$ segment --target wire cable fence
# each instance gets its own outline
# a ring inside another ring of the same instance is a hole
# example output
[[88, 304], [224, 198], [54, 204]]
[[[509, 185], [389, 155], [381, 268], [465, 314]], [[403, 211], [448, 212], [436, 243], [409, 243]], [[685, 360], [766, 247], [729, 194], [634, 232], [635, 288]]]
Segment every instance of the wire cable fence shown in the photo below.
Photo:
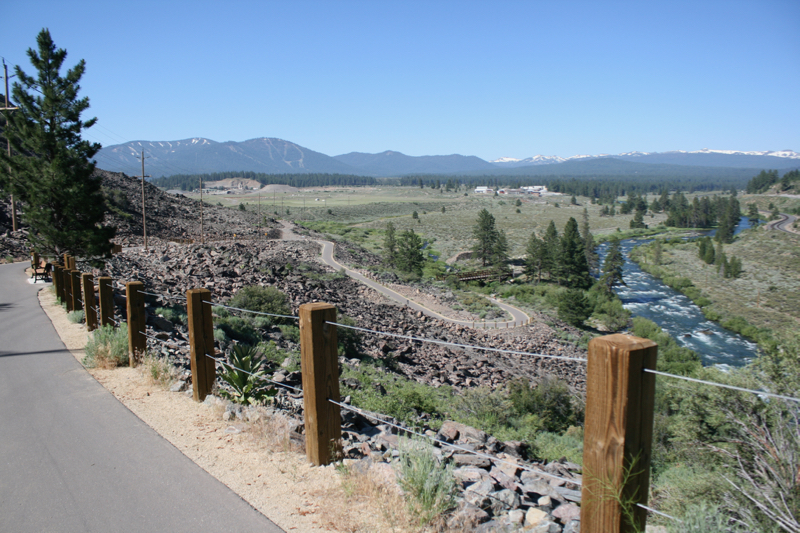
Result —
[[353, 330], [385, 336], [410, 340], [419, 342], [450, 346], [468, 349], [473, 349], [506, 354], [528, 356], [580, 362], [587, 362], [588, 359], [546, 354], [525, 352], [495, 348], [464, 344], [399, 334], [377, 331], [359, 327], [334, 322], [326, 321], [326, 324]]
[[781, 395], [768, 392], [745, 388], [694, 378], [687, 377], [648, 369], [644, 369], [644, 372], [682, 380], [728, 389], [749, 393], [761, 396], [773, 397], [789, 401], [800, 403], [800, 399], [788, 396]]
[[208, 301], [204, 301], [202, 302], [213, 306], [214, 307], [221, 307], [226, 309], [238, 311], [261, 316], [265, 316], [281, 318], [286, 318], [295, 320], [299, 320], [299, 317], [294, 315], [286, 315], [270, 313], [261, 312], [240, 308], [225, 305]]
[[677, 518], [657, 510], [640, 503], [637, 503], [636, 506], [640, 508], [644, 509], [655, 514], [677, 522], [682, 523], [684, 522]]
[[329, 402], [349, 411], [354, 412], [364, 417], [373, 419], [382, 424], [388, 425], [406, 433], [415, 435], [428, 440], [443, 447], [455, 449], [461, 451], [497, 462], [516, 467], [540, 475], [568, 483], [580, 486], [582, 484], [581, 480], [564, 478], [531, 468], [526, 465], [504, 460], [494, 456], [473, 450], [429, 436], [414, 430], [381, 418], [389, 416], [380, 414], [374, 414], [350, 405], [328, 399]]
[[261, 380], [269, 382], [284, 388], [293, 390], [297, 392], [302, 393], [302, 389], [267, 378], [264, 376], [260, 376], [247, 371], [235, 366], [223, 359], [217, 358], [205, 353], [205, 356], [214, 361], [223, 365], [228, 366], [237, 370]]

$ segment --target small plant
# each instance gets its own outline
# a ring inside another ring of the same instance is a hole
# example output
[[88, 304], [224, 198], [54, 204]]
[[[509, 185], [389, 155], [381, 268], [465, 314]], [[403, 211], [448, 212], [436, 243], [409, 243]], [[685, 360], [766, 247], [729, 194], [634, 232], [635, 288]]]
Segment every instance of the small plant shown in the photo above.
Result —
[[727, 516], [720, 508], [701, 503], [701, 504], [689, 507], [680, 522], [670, 523], [666, 530], [670, 533], [735, 533], [742, 532], [745, 530], [738, 524], [731, 525]]
[[256, 347], [240, 345], [235, 345], [228, 358], [229, 362], [222, 363], [222, 371], [220, 377], [231, 387], [232, 391], [221, 390], [220, 395], [236, 403], [253, 405], [261, 402], [265, 399], [275, 395], [275, 390], [268, 390], [264, 381], [260, 379], [265, 373], [263, 367], [264, 359], [263, 355]]
[[79, 324], [83, 322], [85, 317], [85, 312], [82, 310], [76, 310], [68, 313], [67, 317], [70, 322], [74, 324]]
[[437, 459], [430, 444], [422, 439], [400, 439], [400, 456], [398, 460], [398, 467], [400, 475], [399, 483], [408, 496], [408, 503], [410, 510], [418, 519], [421, 524], [426, 524], [455, 505], [456, 482], [453, 473], [453, 467]]
[[184, 308], [177, 305], [166, 307], [159, 307], [155, 309], [155, 313], [172, 322], [187, 325], [188, 317]]
[[110, 326], [104, 326], [94, 331], [85, 348], [86, 355], [82, 361], [84, 365], [88, 367], [111, 368], [118, 366], [124, 366], [129, 364], [128, 341], [128, 333], [127, 324], [123, 323], [117, 329]]
[[169, 387], [175, 378], [175, 369], [166, 358], [160, 357], [152, 352], [148, 352], [142, 360], [140, 367], [147, 377], [154, 383], [165, 389]]

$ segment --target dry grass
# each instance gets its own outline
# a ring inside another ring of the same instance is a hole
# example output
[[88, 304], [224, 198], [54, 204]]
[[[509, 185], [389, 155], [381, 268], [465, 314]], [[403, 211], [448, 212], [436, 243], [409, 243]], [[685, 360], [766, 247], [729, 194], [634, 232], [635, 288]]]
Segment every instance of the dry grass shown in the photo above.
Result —
[[743, 231], [734, 243], [724, 246], [726, 257], [735, 256], [742, 260], [744, 270], [738, 279], [726, 279], [715, 272], [715, 267], [700, 261], [697, 255], [697, 245], [692, 243], [666, 247], [662, 266], [669, 271], [688, 278], [713, 302], [712, 309], [724, 316], [741, 316], [755, 326], [780, 331], [795, 331], [800, 325], [800, 268], [800, 238], [795, 235], [761, 229]]
[[[402, 493], [396, 481], [393, 468], [387, 463], [374, 464], [369, 461], [360, 461], [346, 460], [336, 466], [342, 481], [341, 488], [328, 496], [338, 504], [326, 506], [325, 513], [326, 517], [340, 528], [354, 532], [382, 532], [403, 533], [420, 530], [409, 511]], [[371, 515], [375, 520], [364, 522], [363, 517]], [[356, 521], [354, 517], [362, 517]]]
[[152, 353], [148, 352], [143, 358], [138, 369], [146, 376], [150, 383], [164, 389], [169, 389], [176, 377], [177, 373], [175, 368], [171, 365], [167, 359], [159, 357]]

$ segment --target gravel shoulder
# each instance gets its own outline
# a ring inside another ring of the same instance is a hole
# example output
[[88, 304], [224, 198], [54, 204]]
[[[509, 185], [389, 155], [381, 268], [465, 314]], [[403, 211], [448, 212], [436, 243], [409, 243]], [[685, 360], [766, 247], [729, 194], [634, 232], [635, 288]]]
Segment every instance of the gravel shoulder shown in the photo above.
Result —
[[[295, 452], [275, 450], [269, 443], [279, 429], [274, 423], [253, 424], [224, 422], [221, 417], [223, 408], [196, 402], [183, 393], [170, 392], [153, 383], [138, 369], [125, 367], [110, 370], [86, 369], [89, 373], [130, 410], [193, 461], [286, 531], [316, 532], [321, 531], [380, 531], [381, 516], [372, 516], [377, 510], [370, 511], [355, 497], [349, 498], [343, 489], [341, 479], [332, 466], [315, 468], [308, 463], [304, 455]], [[72, 324], [50, 290], [45, 289], [39, 292], [40, 303], [65, 344], [79, 361], [83, 358], [88, 335], [83, 325]]]

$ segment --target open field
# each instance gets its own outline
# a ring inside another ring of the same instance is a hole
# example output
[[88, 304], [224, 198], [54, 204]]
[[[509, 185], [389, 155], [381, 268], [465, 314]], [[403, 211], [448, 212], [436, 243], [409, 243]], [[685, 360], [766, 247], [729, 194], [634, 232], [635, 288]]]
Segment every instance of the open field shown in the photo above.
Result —
[[[590, 225], [595, 236], [612, 233], [618, 228], [627, 230], [633, 215], [619, 215], [612, 217], [600, 217], [601, 206], [591, 204], [588, 198], [578, 197], [578, 206], [570, 205], [570, 196], [550, 196], [541, 198], [521, 197], [497, 197], [463, 192], [441, 192], [437, 189], [410, 187], [381, 187], [343, 188], [307, 189], [261, 196], [260, 210], [266, 215], [292, 219], [299, 222], [331, 223], [354, 227], [349, 237], [355, 237], [364, 246], [373, 251], [379, 251], [382, 240], [382, 231], [388, 221], [392, 221], [399, 232], [411, 228], [434, 246], [445, 258], [470, 249], [472, 242], [472, 230], [480, 210], [486, 208], [494, 215], [498, 228], [506, 231], [513, 258], [524, 255], [527, 242], [532, 232], [543, 233], [552, 219], [561, 233], [570, 216], [581, 222], [584, 205], [588, 208]], [[251, 192], [243, 195], [212, 195], [203, 197], [208, 202], [234, 206], [244, 203], [248, 210], [258, 210], [258, 196]], [[644, 221], [652, 227], [663, 222], [666, 217], [660, 214], [652, 218], [648, 216]], [[411, 218], [414, 211], [418, 212], [419, 220]], [[518, 198], [522, 205], [515, 205]], [[365, 230], [360, 235], [357, 229]]]
[[715, 265], [708, 265], [698, 258], [698, 248], [696, 243], [690, 243], [664, 246], [661, 267], [674, 275], [688, 278], [713, 303], [709, 309], [725, 318], [740, 316], [756, 327], [772, 329], [779, 332], [796, 331], [800, 329], [800, 265], [800, 237], [778, 231], [767, 231], [762, 228], [743, 231], [734, 243], [724, 246], [725, 254], [730, 259], [733, 255], [742, 260], [744, 270], [738, 279], [725, 279], [715, 271]]

